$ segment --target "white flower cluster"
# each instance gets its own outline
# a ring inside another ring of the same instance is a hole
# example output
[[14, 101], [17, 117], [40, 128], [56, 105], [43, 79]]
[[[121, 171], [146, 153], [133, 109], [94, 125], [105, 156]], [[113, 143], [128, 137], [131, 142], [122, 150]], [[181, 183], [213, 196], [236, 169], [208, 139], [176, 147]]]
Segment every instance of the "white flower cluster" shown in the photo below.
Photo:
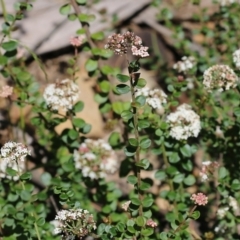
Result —
[[229, 209], [229, 207], [221, 207], [223, 208], [219, 208], [217, 211], [217, 215], [220, 219], [224, 218]]
[[240, 5], [240, 1], [238, 0], [219, 0], [220, 5], [223, 6], [228, 6], [234, 3], [239, 3]]
[[232, 207], [233, 210], [235, 214], [238, 212], [239, 208], [237, 200], [231, 196], [229, 196], [229, 206]]
[[[27, 155], [31, 155], [30, 149], [29, 151], [26, 146], [25, 147], [22, 143], [10, 142], [12, 141], [5, 143], [3, 147], [1, 149], [0, 170], [0, 178], [7, 178], [11, 179], [13, 177], [8, 176], [6, 173], [6, 171], [7, 167], [11, 168], [19, 172], [20, 175], [25, 169], [24, 159]], [[19, 177], [14, 175], [13, 180], [18, 180]]]
[[30, 149], [29, 151], [26, 146], [21, 143], [11, 142], [12, 141], [5, 143], [3, 147], [1, 149], [1, 159], [4, 161], [8, 162], [20, 160], [20, 161], [24, 161], [24, 159], [27, 155], [31, 155]]
[[218, 162], [214, 161], [214, 162], [209, 161], [206, 161], [202, 162], [202, 168], [200, 172], [201, 179], [203, 182], [210, 179], [209, 178], [209, 177], [213, 177], [214, 175], [214, 173], [219, 167], [220, 166]]
[[143, 87], [145, 88], [139, 89], [137, 90], [135, 94], [136, 97], [142, 95], [145, 97], [146, 97], [146, 103], [154, 109], [158, 109], [163, 110], [163, 104], [166, 104], [167, 102], [167, 96], [163, 91], [159, 89], [155, 89], [151, 90], [147, 87]]
[[240, 49], [236, 50], [233, 54], [233, 61], [237, 68], [240, 69]]
[[184, 56], [184, 57], [181, 58], [181, 61], [179, 61], [173, 65], [173, 69], [176, 69], [180, 74], [181, 72], [185, 73], [189, 70], [193, 68], [195, 66], [196, 62], [195, 58], [191, 56], [189, 57]]
[[213, 90], [217, 90], [221, 92], [224, 90], [228, 90], [231, 88], [232, 88], [236, 87], [238, 79], [237, 75], [234, 72], [229, 66], [225, 65], [214, 65], [205, 71], [203, 77], [203, 84], [206, 89], [210, 92]]
[[57, 110], [61, 109], [64, 111], [68, 111], [66, 110], [72, 109], [74, 103], [78, 100], [79, 96], [79, 89], [78, 85], [73, 82], [72, 80], [66, 79], [59, 82], [54, 83], [47, 86], [43, 94], [43, 96], [48, 106], [53, 110]]
[[174, 113], [170, 113], [167, 117], [166, 121], [170, 124], [170, 136], [176, 139], [177, 140], [185, 140], [189, 138], [190, 137], [197, 137], [201, 129], [200, 118], [191, 108], [192, 107], [187, 104], [183, 104], [178, 107]]
[[70, 237], [75, 236], [79, 238], [80, 239], [85, 236], [89, 234], [91, 231], [96, 229], [96, 224], [93, 218], [93, 215], [89, 213], [89, 211], [81, 209], [71, 209], [67, 210], [62, 210], [58, 212], [56, 218], [55, 216], [56, 223], [59, 225], [55, 227], [54, 233], [56, 234], [63, 233], [64, 237]]
[[86, 139], [80, 146], [79, 149], [74, 151], [74, 155], [75, 167], [82, 170], [82, 173], [84, 177], [89, 177], [92, 179], [105, 178], [107, 174], [111, 174], [115, 173], [118, 169], [119, 165], [117, 161], [117, 156], [116, 154], [108, 143], [101, 139], [97, 140]]

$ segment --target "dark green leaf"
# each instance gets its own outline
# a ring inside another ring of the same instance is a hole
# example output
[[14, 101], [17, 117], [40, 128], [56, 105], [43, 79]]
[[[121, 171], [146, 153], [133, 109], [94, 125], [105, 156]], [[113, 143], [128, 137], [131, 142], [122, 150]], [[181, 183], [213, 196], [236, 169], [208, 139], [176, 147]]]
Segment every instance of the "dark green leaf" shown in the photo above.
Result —
[[133, 185], [135, 185], [137, 182], [137, 177], [133, 175], [129, 175], [127, 178], [127, 182]]
[[126, 111], [128, 110], [124, 111], [121, 113], [121, 117], [122, 117], [124, 121], [128, 121], [129, 120], [133, 117], [133, 113], [130, 111]]
[[131, 138], [128, 140], [130, 145], [136, 147], [138, 146], [138, 142], [135, 138]]
[[155, 174], [155, 178], [161, 181], [166, 179], [167, 176], [165, 171], [163, 170], [158, 170]]
[[126, 75], [121, 74], [117, 74], [117, 76], [116, 76], [119, 81], [123, 83], [128, 82], [130, 79], [130, 77]]
[[32, 176], [30, 172], [26, 172], [20, 176], [20, 179], [23, 180], [28, 180], [32, 178]]
[[180, 174], [180, 173], [174, 176], [176, 177], [173, 178], [173, 182], [178, 183], [180, 183], [184, 180], [185, 174]]
[[119, 94], [125, 94], [129, 92], [130, 92], [130, 87], [128, 85], [124, 84], [120, 84], [115, 87], [115, 91]]
[[140, 146], [142, 149], [146, 149], [150, 147], [151, 143], [151, 140], [148, 138], [144, 138], [140, 140]]
[[11, 40], [11, 41], [6, 42], [2, 43], [2, 48], [7, 51], [11, 51], [16, 50], [18, 46], [18, 42], [16, 41]]
[[78, 113], [76, 112], [81, 112], [82, 111], [84, 107], [84, 103], [82, 101], [78, 101], [73, 107], [73, 112]]
[[86, 123], [85, 122], [83, 119], [79, 118], [73, 118], [72, 122], [74, 127], [75, 127], [80, 129], [84, 127]]
[[120, 142], [120, 133], [116, 132], [115, 132], [111, 133], [111, 134], [108, 140], [109, 144], [114, 147], [115, 146], [117, 146]]
[[147, 208], [151, 206], [152, 206], [152, 205], [154, 201], [152, 198], [153, 197], [148, 197], [150, 196], [146, 197], [145, 197], [142, 203], [143, 207], [147, 207]]

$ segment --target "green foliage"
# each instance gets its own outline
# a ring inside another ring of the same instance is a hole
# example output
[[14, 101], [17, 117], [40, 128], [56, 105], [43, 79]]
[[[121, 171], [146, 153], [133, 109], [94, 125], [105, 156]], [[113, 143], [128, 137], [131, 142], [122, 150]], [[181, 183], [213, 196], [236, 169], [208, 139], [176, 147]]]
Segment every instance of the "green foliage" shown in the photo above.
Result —
[[[197, 6], [199, 11], [191, 19], [198, 27], [176, 24], [175, 14], [171, 9], [163, 6], [160, 1], [154, 0], [151, 5], [157, 10], [156, 20], [174, 34], [170, 37], [175, 41], [168, 41], [174, 56], [179, 59], [184, 56], [194, 56], [196, 60], [192, 68], [181, 71], [167, 66], [154, 39], [149, 47], [149, 59], [134, 55], [129, 58], [130, 48], [125, 57], [129, 74], [122, 74], [120, 69], [107, 65], [105, 60], [113, 56], [113, 51], [100, 47], [107, 34], [103, 31], [91, 32], [89, 27], [96, 18], [91, 12], [98, 0], [89, 3], [85, 0], [76, 0], [74, 5], [70, 2], [60, 7], [59, 12], [71, 21], [79, 20], [81, 29], [76, 30], [76, 34], [85, 36], [86, 40], [80, 47], [74, 46], [74, 56], [69, 59], [67, 72], [73, 84], [77, 82], [78, 58], [83, 50], [88, 53], [85, 68], [90, 78], [94, 78], [94, 99], [99, 106], [99, 112], [104, 122], [109, 142], [88, 139], [92, 126], [85, 119], [84, 108], [91, 113], [92, 109], [88, 109], [83, 99], [76, 101], [63, 113], [57, 109], [52, 109], [43, 97], [34, 75], [30, 72], [24, 59], [18, 57], [18, 50], [21, 46], [28, 51], [47, 77], [43, 65], [37, 55], [13, 37], [12, 31], [18, 30], [16, 22], [24, 19], [26, 11], [32, 10], [32, 5], [24, 1], [15, 4], [15, 13], [8, 14], [3, 7], [3, 17], [0, 61], [2, 77], [14, 87], [14, 95], [7, 97], [7, 113], [14, 103], [23, 113], [25, 106], [31, 106], [30, 122], [22, 116], [18, 124], [11, 123], [10, 129], [20, 128], [23, 133], [22, 144], [28, 143], [29, 136], [25, 136], [26, 131], [31, 134], [31, 156], [9, 160], [4, 170], [4, 151], [1, 152], [0, 193], [0, 238], [4, 240], [31, 239], [61, 239], [60, 234], [53, 234], [54, 227], [53, 220], [60, 209], [85, 209], [94, 214], [92, 218], [96, 221], [96, 230], [88, 233], [95, 239], [146, 239], [179, 240], [192, 238], [191, 219], [198, 222], [200, 235], [197, 239], [238, 239], [240, 186], [239, 159], [240, 134], [239, 119], [240, 115], [239, 82], [232, 90], [208, 92], [204, 84], [203, 74], [211, 65], [224, 64], [234, 68], [233, 53], [239, 47], [237, 36], [240, 30], [239, 19], [239, 3], [218, 7], [214, 13], [209, 13], [202, 9], [199, 0], [190, 2], [191, 7]], [[181, 103], [185, 98], [194, 111], [200, 118], [200, 134], [191, 130], [186, 138], [186, 133], [194, 117], [188, 116], [187, 110], [178, 120], [170, 121], [171, 112], [176, 114]], [[147, 91], [148, 79], [140, 78], [142, 67], [156, 72], [157, 79], [168, 95], [165, 102], [159, 92]], [[55, 128], [66, 121], [71, 124], [60, 133]], [[208, 197], [206, 202], [202, 199], [194, 199], [193, 190], [195, 194], [202, 193]], [[78, 231], [83, 226], [73, 223], [71, 218], [68, 222], [68, 228], [76, 227]], [[76, 6], [82, 9], [85, 5], [90, 9], [86, 12], [75, 10]], [[205, 40], [200, 43], [190, 42], [200, 36]], [[10, 140], [19, 139], [12, 130]], [[64, 84], [58, 81], [55, 86], [64, 89]], [[238, 77], [240, 73], [239, 68], [237, 65], [234, 70]], [[67, 239], [67, 234], [63, 233], [63, 239]], [[178, 138], [174, 137], [174, 133], [179, 134]], [[128, 39], [128, 45], [134, 44]], [[24, 161], [25, 167], [20, 166]]]

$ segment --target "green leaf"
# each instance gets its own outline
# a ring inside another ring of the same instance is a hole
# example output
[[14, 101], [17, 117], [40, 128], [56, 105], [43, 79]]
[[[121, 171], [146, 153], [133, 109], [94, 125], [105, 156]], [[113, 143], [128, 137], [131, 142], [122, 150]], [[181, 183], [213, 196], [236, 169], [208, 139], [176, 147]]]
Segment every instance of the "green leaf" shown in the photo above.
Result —
[[75, 130], [74, 129], [70, 129], [68, 132], [68, 135], [70, 139], [74, 140], [78, 138], [79, 137], [79, 133]]
[[180, 174], [180, 173], [174, 176], [176, 177], [173, 178], [173, 182], [178, 183], [180, 183], [184, 180], [185, 174]]
[[108, 140], [109, 144], [114, 147], [115, 146], [119, 145], [120, 141], [120, 133], [118, 132], [115, 132], [111, 133], [111, 134]]
[[31, 195], [30, 192], [26, 191], [27, 190], [22, 190], [20, 194], [21, 199], [25, 201], [29, 201], [31, 199]]
[[136, 102], [141, 106], [144, 106], [146, 102], [146, 97], [142, 95], [141, 95], [136, 98]]
[[147, 120], [142, 119], [140, 120], [139, 120], [138, 124], [139, 128], [144, 129], [144, 128], [148, 128], [150, 126], [150, 122]]
[[149, 168], [150, 164], [149, 160], [147, 159], [141, 159], [139, 163], [136, 163], [136, 166], [140, 167], [146, 170]]
[[104, 93], [97, 93], [96, 95], [95, 93], [94, 99], [97, 103], [102, 104], [106, 102], [107, 100], [108, 102], [108, 95]]
[[29, 180], [33, 177], [32, 176], [30, 172], [26, 172], [20, 176], [20, 179], [23, 180]]
[[161, 240], [168, 240], [169, 238], [168, 237], [168, 233], [164, 232], [161, 232], [160, 237]]
[[130, 199], [132, 204], [137, 206], [141, 205], [141, 202], [139, 198], [132, 198]]
[[39, 218], [36, 222], [38, 226], [43, 226], [45, 223], [45, 219], [41, 217], [42, 218]]
[[140, 146], [142, 149], [146, 149], [150, 147], [151, 143], [151, 140], [148, 138], [144, 138], [140, 140]]
[[86, 123], [85, 122], [83, 119], [79, 118], [73, 118], [72, 122], [74, 127], [75, 127], [80, 129], [84, 127]]
[[129, 175], [127, 178], [127, 182], [133, 185], [135, 185], [137, 182], [137, 177], [133, 175]]
[[49, 186], [51, 184], [51, 180], [52, 178], [51, 174], [47, 173], [49, 172], [45, 172], [41, 175], [41, 179], [42, 183], [46, 186]]
[[13, 177], [18, 175], [18, 171], [15, 170], [11, 168], [7, 167], [6, 170], [7, 175], [12, 176]]
[[148, 207], [152, 206], [152, 205], [154, 201], [152, 198], [153, 197], [147, 196], [147, 198], [146, 196], [142, 202], [143, 207], [149, 208]]
[[125, 94], [129, 92], [130, 92], [130, 87], [128, 85], [124, 84], [120, 84], [115, 87], [115, 91], [119, 94]]
[[226, 168], [224, 167], [220, 167], [218, 173], [219, 179], [224, 179], [228, 174], [228, 172]]
[[128, 140], [130, 145], [136, 147], [138, 146], [138, 142], [135, 138], [131, 138]]
[[233, 110], [233, 112], [236, 117], [240, 117], [240, 108], [239, 107], [235, 107]]
[[87, 14], [81, 13], [82, 14], [78, 14], [78, 18], [80, 22], [88, 23], [94, 21], [95, 19], [95, 15], [91, 14]]
[[188, 186], [192, 186], [196, 181], [195, 177], [191, 174], [189, 174], [186, 178], [185, 177], [183, 181], [184, 183], [185, 184]]
[[16, 50], [18, 46], [18, 42], [16, 41], [10, 40], [10, 41], [2, 43], [2, 48], [7, 51], [11, 51]]
[[169, 92], [173, 92], [175, 90], [173, 86], [174, 85], [168, 85], [167, 88]]
[[172, 163], [176, 163], [180, 161], [180, 158], [177, 152], [171, 152], [171, 154], [169, 156], [169, 162]]
[[74, 13], [70, 14], [68, 16], [69, 21], [75, 21], [77, 19], [77, 15]]
[[133, 113], [130, 111], [126, 111], [128, 110], [124, 111], [121, 113], [121, 116], [124, 121], [128, 121], [129, 120], [133, 117]]
[[85, 65], [85, 67], [88, 72], [92, 72], [96, 70], [98, 67], [98, 62], [96, 60], [88, 59]]
[[184, 146], [180, 148], [180, 152], [184, 155], [183, 156], [187, 157], [191, 157], [193, 153], [192, 152], [191, 146], [187, 144], [185, 145]]
[[163, 170], [158, 170], [155, 174], [155, 178], [161, 181], [166, 179], [167, 176], [165, 171]]
[[81, 101], [79, 101], [74, 105], [72, 110], [74, 111], [72, 112], [78, 113], [76, 112], [81, 112], [82, 111], [84, 107], [84, 103]]
[[113, 102], [112, 105], [113, 111], [118, 114], [120, 115], [123, 111], [129, 110], [131, 108], [131, 104], [128, 102]]
[[154, 232], [155, 231], [151, 228], [146, 228], [148, 229], [143, 229], [141, 230], [141, 234], [146, 237], [152, 235]]
[[70, 13], [71, 9], [71, 4], [66, 4], [62, 6], [61, 5], [60, 12], [62, 15], [68, 15]]
[[103, 40], [105, 37], [103, 32], [98, 32], [93, 34], [92, 33], [91, 38], [94, 40]]
[[116, 76], [119, 81], [123, 83], [130, 81], [130, 77], [126, 75], [121, 74], [117, 74]]
[[111, 86], [109, 81], [102, 81], [99, 85], [102, 92], [107, 93], [110, 91], [111, 87]]
[[85, 5], [87, 1], [88, 0], [76, 0], [77, 3], [81, 5]]
[[3, 67], [3, 65], [7, 64], [8, 58], [2, 55], [0, 57], [0, 65], [2, 65]]
[[195, 220], [197, 220], [200, 216], [200, 211], [194, 211], [189, 217]]
[[138, 216], [135, 221], [137, 225], [141, 227], [145, 225], [146, 221], [144, 217], [142, 216]]
[[141, 78], [138, 79], [136, 84], [137, 88], [141, 88], [145, 87], [147, 82], [146, 81], [145, 79]]
[[90, 124], [85, 124], [81, 132], [84, 134], [87, 134], [91, 131], [92, 127]]
[[116, 228], [117, 228], [119, 232], [125, 232], [125, 224], [124, 224], [120, 222], [118, 224], [117, 222]]
[[152, 185], [152, 182], [148, 181], [146, 180], [148, 179], [145, 179], [141, 181], [140, 185], [139, 189], [140, 187], [140, 190], [144, 191], [149, 190], [149, 189]]

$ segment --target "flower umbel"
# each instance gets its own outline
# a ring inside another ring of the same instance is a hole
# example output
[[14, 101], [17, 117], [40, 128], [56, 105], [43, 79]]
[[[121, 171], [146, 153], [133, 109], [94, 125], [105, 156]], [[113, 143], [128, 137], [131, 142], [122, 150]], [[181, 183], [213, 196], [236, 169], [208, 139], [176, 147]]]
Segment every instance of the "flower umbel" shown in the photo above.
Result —
[[70, 42], [72, 46], [77, 47], [81, 46], [83, 42], [84, 38], [84, 37], [80, 35], [81, 36], [75, 36], [70, 38]]
[[146, 225], [153, 228], [157, 227], [157, 223], [151, 219], [148, 219], [146, 223]]
[[57, 110], [61, 109], [65, 111], [72, 109], [74, 103], [78, 100], [79, 96], [79, 88], [77, 84], [76, 84], [72, 81], [68, 79], [67, 79], [48, 85], [45, 90], [43, 96], [48, 106], [53, 110]]
[[195, 58], [191, 56], [189, 57], [183, 56], [185, 57], [182, 57], [181, 61], [179, 61], [173, 65], [173, 69], [175, 69], [179, 72], [177, 73], [187, 73], [187, 71], [191, 69], [195, 66], [196, 62]]
[[201, 205], [206, 205], [208, 202], [208, 197], [202, 193], [198, 193], [196, 194], [192, 194], [191, 198], [189, 198], [193, 201], [194, 201], [195, 204], [200, 206]]
[[213, 176], [215, 171], [219, 168], [219, 163], [215, 161], [213, 162], [208, 161], [204, 161], [203, 163], [202, 161], [202, 168], [200, 172], [200, 174], [202, 181], [204, 181], [208, 180], [210, 176]]
[[233, 54], [233, 61], [238, 69], [240, 69], [240, 49], [236, 50]]
[[87, 210], [79, 209], [71, 209], [67, 210], [62, 210], [58, 212], [56, 217], [54, 219], [59, 221], [59, 225], [55, 229], [55, 233], [60, 233], [61, 231], [66, 239], [70, 236], [75, 236], [81, 239], [85, 236], [87, 236], [91, 231], [96, 229], [96, 224], [93, 218], [93, 215], [88, 212]]
[[5, 143], [3, 147], [1, 149], [1, 158], [2, 160], [7, 162], [8, 163], [14, 161], [21, 160], [19, 161], [24, 161], [24, 159], [27, 155], [31, 155], [31, 153], [24, 144], [21, 143], [11, 142], [12, 141]]
[[[31, 155], [30, 150], [28, 150], [26, 146], [21, 143], [12, 142], [8, 142], [4, 144], [4, 145], [1, 149], [0, 169], [0, 178], [6, 178], [15, 180], [15, 181], [19, 179], [19, 175], [24, 172], [25, 168], [24, 159], [27, 155]], [[11, 168], [19, 173], [18, 174], [12, 178], [11, 176], [7, 175], [6, 171], [7, 167]]]
[[181, 104], [174, 113], [170, 113], [167, 117], [166, 121], [170, 124], [170, 136], [178, 140], [185, 140], [189, 138], [190, 137], [197, 137], [199, 133], [201, 128], [200, 121], [200, 117], [192, 110], [190, 105], [186, 104]]
[[12, 95], [13, 91], [13, 87], [6, 85], [7, 86], [3, 86], [0, 92], [0, 97], [5, 98], [6, 98]]
[[148, 51], [147, 53], [148, 47], [144, 47], [142, 44], [142, 39], [138, 36], [136, 36], [133, 32], [129, 32], [129, 31], [123, 34], [116, 34], [116, 33], [108, 37], [108, 41], [106, 45], [105, 44], [105, 48], [114, 51], [115, 54], [122, 55], [127, 54], [129, 48], [130, 49], [131, 49], [133, 55], [143, 58], [149, 56]]
[[115, 173], [118, 169], [119, 165], [117, 161], [117, 156], [116, 154], [108, 143], [101, 139], [97, 140], [86, 139], [80, 146], [79, 149], [74, 151], [74, 155], [75, 167], [82, 170], [82, 173], [84, 177], [89, 177], [92, 179], [104, 178], [107, 174], [111, 174]]
[[163, 91], [159, 89], [155, 89], [151, 90], [147, 87], [143, 87], [145, 88], [139, 89], [137, 90], [135, 94], [136, 97], [142, 95], [145, 97], [146, 97], [146, 103], [154, 109], [158, 109], [162, 110], [162, 112], [164, 111], [163, 104], [166, 104], [167, 102], [167, 96]]
[[205, 71], [203, 77], [203, 84], [206, 89], [210, 92], [213, 90], [217, 90], [221, 92], [225, 90], [228, 90], [237, 86], [238, 77], [230, 67], [226, 65], [214, 65]]

